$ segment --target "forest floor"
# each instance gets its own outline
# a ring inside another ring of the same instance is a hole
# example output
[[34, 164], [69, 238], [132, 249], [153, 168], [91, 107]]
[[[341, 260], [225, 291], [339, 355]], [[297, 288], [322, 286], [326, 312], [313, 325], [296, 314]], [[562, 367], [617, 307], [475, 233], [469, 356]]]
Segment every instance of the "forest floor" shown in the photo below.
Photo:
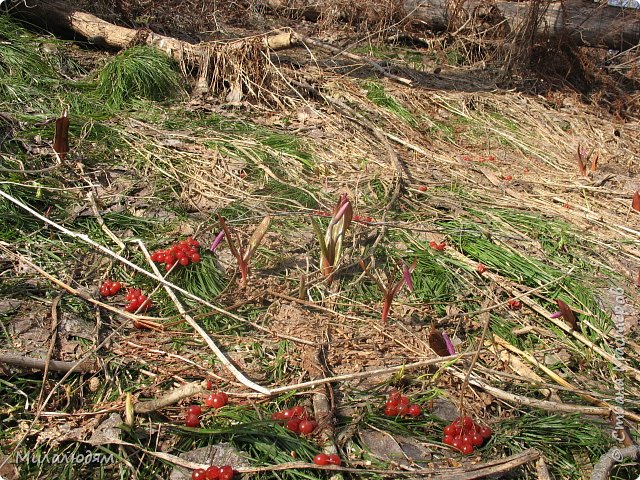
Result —
[[[633, 445], [639, 436], [640, 360], [639, 319], [640, 213], [631, 206], [640, 188], [638, 124], [631, 113], [623, 120], [590, 97], [569, 88], [551, 90], [544, 96], [501, 87], [499, 67], [462, 61], [463, 52], [364, 40], [348, 50], [358, 57], [347, 58], [310, 46], [269, 54], [255, 96], [234, 92], [191, 94], [187, 78], [176, 65], [144, 47], [106, 54], [82, 44], [26, 31], [4, 15], [0, 18], [0, 102], [0, 478], [189, 478], [193, 468], [230, 463], [245, 478], [483, 478], [590, 478], [595, 465], [610, 448]], [[463, 414], [494, 431], [481, 447], [464, 456], [443, 443], [443, 429]], [[197, 260], [158, 273], [147, 255], [191, 237], [200, 244]], [[319, 422], [312, 434], [297, 434], [271, 416], [300, 404]], [[324, 231], [344, 228], [341, 253], [330, 278], [320, 267]], [[221, 231], [220, 216], [226, 220], [233, 244], [252, 251], [247, 286], [242, 286], [228, 234], [213, 251], [209, 247]], [[188, 405], [205, 405], [207, 380], [230, 397], [224, 408], [204, 408], [196, 427], [184, 426]], [[417, 415], [384, 415], [385, 402], [395, 389], [423, 410]], [[69, 121], [69, 153], [58, 156], [53, 149], [56, 120], [66, 108]], [[126, 291], [138, 288], [154, 302], [147, 312], [127, 311]], [[640, 473], [636, 460], [617, 464], [609, 478], [633, 479]], [[351, 224], [332, 216], [343, 193], [354, 211]], [[320, 452], [339, 454], [341, 466], [316, 466], [311, 459]], [[383, 77], [359, 58], [370, 58], [410, 84]], [[386, 321], [382, 321], [383, 291], [399, 286]], [[114, 296], [101, 295], [100, 286], [107, 278], [123, 284]], [[249, 240], [267, 215], [271, 220], [262, 241]], [[558, 300], [575, 313], [576, 325], [557, 314]], [[184, 394], [150, 409], [146, 401], [162, 398], [173, 390]], [[451, 338], [455, 355], [442, 348], [442, 333]], [[414, 265], [410, 289], [402, 267]], [[624, 446], [611, 436], [628, 434]], [[338, 43], [338, 33], [323, 38]]]

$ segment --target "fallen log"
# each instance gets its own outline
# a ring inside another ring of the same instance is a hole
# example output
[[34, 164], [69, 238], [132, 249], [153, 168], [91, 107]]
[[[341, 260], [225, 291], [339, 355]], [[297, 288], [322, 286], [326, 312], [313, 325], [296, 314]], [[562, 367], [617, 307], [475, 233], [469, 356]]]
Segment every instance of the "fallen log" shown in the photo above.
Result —
[[[638, 44], [640, 40], [640, 10], [631, 8], [623, 8], [611, 6], [591, 0], [573, 0], [547, 1], [541, 0], [517, 1], [495, 0], [488, 2], [484, 0], [402, 0], [404, 11], [400, 18], [421, 23], [430, 30], [443, 32], [464, 24], [469, 29], [481, 27], [490, 28], [500, 32], [503, 38], [514, 32], [519, 32], [529, 28], [531, 24], [536, 26], [535, 33], [541, 37], [573, 42], [577, 45], [615, 49], [626, 49]], [[285, 0], [261, 0], [261, 4], [272, 11], [313, 20], [322, 18], [323, 12], [322, 2], [309, 0], [307, 5]], [[531, 15], [538, 17], [531, 22]]]
[[539, 8], [539, 16], [533, 24], [537, 27], [535, 33], [542, 37], [570, 41], [578, 45], [614, 49], [626, 49], [638, 44], [640, 40], [640, 9], [614, 7], [589, 0], [566, 0], [547, 3], [538, 0], [517, 2], [498, 0], [488, 4], [480, 0], [467, 0], [452, 8], [450, 0], [407, 0], [403, 3], [410, 18], [422, 21], [435, 30], [446, 30], [454, 20], [459, 24], [485, 21], [487, 15], [495, 18], [494, 23], [503, 22], [507, 33], [521, 31], [531, 24], [529, 18], [534, 8]]

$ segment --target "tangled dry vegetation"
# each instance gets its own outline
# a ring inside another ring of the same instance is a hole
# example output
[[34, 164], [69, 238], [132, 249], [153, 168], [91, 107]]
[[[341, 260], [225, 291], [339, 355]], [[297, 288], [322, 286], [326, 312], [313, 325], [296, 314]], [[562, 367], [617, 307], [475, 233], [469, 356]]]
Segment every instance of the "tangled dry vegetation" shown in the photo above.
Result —
[[[586, 103], [580, 93], [549, 87], [545, 96], [497, 88], [495, 71], [459, 60], [465, 51], [443, 43], [441, 49], [362, 42], [347, 59], [317, 45], [260, 57], [260, 70], [273, 80], [255, 102], [239, 96], [189, 95], [177, 66], [158, 60], [157, 53], [139, 45], [124, 55], [104, 57], [50, 37], [35, 36], [0, 16], [0, 34], [12, 40], [0, 58], [0, 227], [3, 274], [0, 278], [0, 475], [5, 478], [154, 477], [186, 478], [190, 468], [227, 461], [248, 478], [390, 478], [480, 478], [489, 474], [523, 478], [636, 478], [638, 463], [632, 458], [604, 472], [598, 461], [612, 447], [632, 447], [638, 438], [640, 370], [638, 307], [640, 213], [631, 206], [640, 185], [638, 124], [630, 107], [622, 120], [607, 103]], [[343, 255], [331, 282], [319, 270], [320, 247], [310, 219], [326, 229], [337, 198], [346, 193], [358, 218], [345, 233]], [[245, 245], [266, 214], [272, 221], [252, 260], [247, 288], [239, 288], [234, 258], [226, 242], [207, 250], [220, 231], [219, 214]], [[442, 427], [463, 413], [494, 429], [493, 437], [483, 448], [464, 458], [442, 443]], [[384, 280], [400, 261], [414, 265], [412, 291], [402, 290], [392, 303], [389, 319], [381, 323], [382, 294], [357, 263], [362, 259]], [[190, 236], [203, 245], [202, 261], [161, 275], [149, 261], [148, 253]], [[317, 431], [309, 437], [295, 435], [270, 419], [273, 412], [302, 403], [320, 420]], [[100, 297], [99, 286], [107, 277], [149, 293], [155, 306], [143, 314], [124, 312], [124, 296]], [[229, 394], [230, 405], [204, 414], [199, 428], [183, 427], [186, 405], [204, 401], [203, 379]], [[383, 403], [391, 388], [400, 389], [425, 410], [417, 419], [383, 416]], [[68, 108], [70, 152], [53, 153], [54, 121]], [[458, 355], [443, 359], [434, 352], [434, 329], [451, 337]], [[114, 456], [111, 463], [52, 462], [49, 454]], [[316, 467], [309, 461], [322, 450], [340, 454], [341, 467]], [[577, 315], [577, 329], [555, 315], [559, 298]], [[394, 75], [381, 77], [361, 57], [373, 58]], [[612, 441], [611, 432], [626, 432], [628, 445]]]

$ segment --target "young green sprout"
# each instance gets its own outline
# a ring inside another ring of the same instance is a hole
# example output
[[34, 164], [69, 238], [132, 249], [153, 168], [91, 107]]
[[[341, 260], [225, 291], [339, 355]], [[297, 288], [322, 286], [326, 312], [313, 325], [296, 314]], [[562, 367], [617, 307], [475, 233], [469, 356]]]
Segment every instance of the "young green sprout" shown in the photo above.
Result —
[[319, 241], [321, 251], [320, 268], [321, 273], [331, 282], [331, 277], [342, 255], [342, 249], [343, 239], [346, 232], [351, 223], [353, 216], [353, 210], [346, 193], [342, 193], [332, 213], [332, 216], [326, 231], [323, 236], [320, 226], [316, 220], [312, 217], [312, 224]]
[[[248, 269], [249, 263], [257, 248], [261, 242], [270, 225], [271, 217], [267, 215], [256, 229], [250, 239], [246, 247], [243, 247], [239, 235], [235, 231], [235, 242], [230, 230], [223, 217], [218, 216], [218, 220], [226, 238], [231, 252], [237, 261], [241, 276], [240, 284], [241, 288], [246, 288], [248, 280]], [[222, 239], [222, 235], [219, 234], [211, 248], [214, 249]]]
[[383, 295], [383, 306], [381, 316], [381, 322], [386, 323], [392, 302], [403, 286], [406, 285], [409, 291], [413, 291], [413, 284], [411, 275], [417, 264], [417, 259], [409, 267], [405, 262], [401, 261], [399, 263], [401, 267], [402, 275], [400, 279], [396, 281], [398, 270], [397, 265], [388, 277], [388, 283], [385, 285], [383, 281], [376, 275], [372, 273], [361, 259], [359, 263], [366, 275], [370, 277], [378, 286]]

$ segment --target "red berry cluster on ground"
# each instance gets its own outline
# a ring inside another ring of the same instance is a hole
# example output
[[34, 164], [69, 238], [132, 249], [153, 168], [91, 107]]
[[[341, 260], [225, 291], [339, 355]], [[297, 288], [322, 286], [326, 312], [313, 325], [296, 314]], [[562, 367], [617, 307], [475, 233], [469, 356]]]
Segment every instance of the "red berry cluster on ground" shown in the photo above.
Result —
[[275, 412], [272, 415], [272, 419], [283, 422], [285, 427], [292, 432], [307, 435], [311, 434], [317, 426], [317, 422], [312, 418], [304, 407], [300, 405], [286, 410]]
[[367, 217], [358, 215], [354, 215], [356, 216], [353, 216], [353, 221], [357, 222], [366, 223], [370, 223], [373, 221], [372, 217]]
[[518, 310], [522, 308], [522, 302], [518, 300], [514, 299], [510, 299], [507, 304], [510, 310]]
[[130, 288], [126, 294], [125, 298], [129, 303], [125, 306], [125, 310], [132, 313], [135, 312], [145, 312], [149, 310], [152, 306], [152, 300], [142, 293], [140, 289]]
[[234, 477], [234, 472], [232, 466], [226, 465], [220, 467], [213, 465], [205, 469], [197, 469], [192, 472], [192, 480], [230, 480]]
[[164, 263], [167, 271], [171, 270], [175, 265], [179, 264], [183, 266], [187, 266], [191, 263], [196, 263], [200, 262], [201, 258], [198, 250], [200, 245], [198, 241], [190, 237], [179, 242], [164, 250], [160, 250], [154, 251], [151, 255], [151, 259], [155, 262], [160, 263]]
[[223, 392], [218, 392], [216, 393], [212, 393], [207, 396], [204, 401], [205, 406], [216, 409], [224, 406], [228, 404], [228, 395]]
[[397, 415], [417, 417], [422, 413], [422, 408], [416, 404], [411, 404], [408, 397], [403, 395], [397, 390], [392, 390], [389, 394], [386, 402], [385, 403], [384, 414], [390, 416], [397, 416]]
[[338, 466], [341, 465], [341, 461], [340, 457], [336, 454], [330, 454], [320, 453], [313, 457], [313, 463], [317, 465], [334, 465]]
[[107, 278], [102, 284], [100, 288], [100, 294], [106, 297], [116, 295], [120, 291], [121, 287], [121, 282], [117, 281], [115, 282]]
[[442, 251], [445, 250], [446, 246], [446, 242], [438, 243], [434, 241], [430, 241], [429, 243], [430, 247], [438, 251]]
[[466, 416], [457, 419], [444, 428], [443, 437], [443, 443], [451, 446], [465, 455], [473, 452], [474, 448], [482, 446], [485, 441], [491, 437], [492, 431], [490, 427], [486, 426], [481, 426], [477, 424], [470, 417]]

